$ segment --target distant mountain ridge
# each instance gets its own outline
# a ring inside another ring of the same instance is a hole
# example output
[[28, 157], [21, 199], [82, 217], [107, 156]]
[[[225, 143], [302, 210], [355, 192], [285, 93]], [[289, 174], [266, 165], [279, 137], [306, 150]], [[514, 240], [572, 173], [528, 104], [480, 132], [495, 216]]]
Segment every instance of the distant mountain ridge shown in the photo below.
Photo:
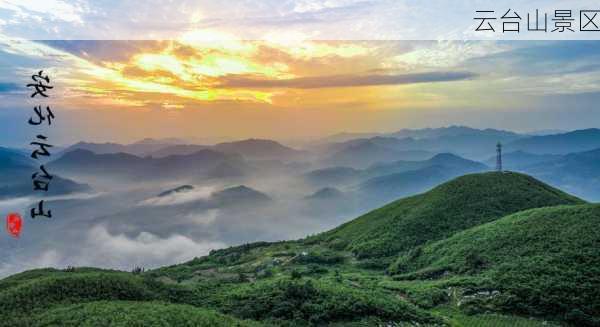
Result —
[[240, 155], [226, 154], [208, 149], [201, 150], [187, 155], [175, 155], [157, 158], [151, 157], [141, 157], [125, 153], [97, 154], [88, 150], [77, 149], [66, 153], [62, 156], [47, 165], [59, 173], [78, 175], [105, 176], [118, 179], [123, 178], [153, 180], [168, 179], [182, 177], [206, 177], [209, 172], [225, 162], [235, 162], [242, 166], [244, 162]]
[[159, 157], [157, 158], [165, 157], [173, 155], [187, 155], [203, 150], [210, 148], [211, 147], [203, 145], [187, 144], [176, 144], [178, 145], [167, 146], [160, 149], [156, 151], [147, 154], [152, 157]]
[[79, 193], [90, 193], [94, 190], [87, 184], [83, 184], [54, 174], [47, 191], [34, 191], [31, 179], [24, 175], [21, 179], [21, 182], [10, 185], [4, 185], [0, 186], [0, 199], [23, 197], [29, 196], [30, 197], [55, 196]]
[[34, 165], [34, 161], [25, 153], [19, 150], [4, 147], [0, 147], [0, 168], [7, 169], [11, 169], [21, 167], [31, 167]]
[[290, 148], [272, 140], [260, 139], [249, 139], [240, 141], [220, 143], [213, 146], [214, 149], [225, 153], [236, 153], [251, 159], [297, 159], [302, 156], [306, 156], [306, 152]]
[[452, 136], [475, 134], [483, 134], [498, 137], [502, 139], [509, 138], [516, 138], [528, 136], [526, 134], [522, 134], [510, 131], [489, 128], [483, 129], [479, 129], [466, 126], [455, 125], [445, 127], [410, 129], [402, 129], [395, 132], [387, 133], [338, 133], [322, 139], [321, 142], [336, 143], [349, 141], [359, 139], [365, 139], [377, 137], [411, 138], [416, 139], [427, 139]]
[[535, 163], [521, 168], [520, 171], [530, 174], [552, 185], [558, 186], [571, 193], [594, 201], [600, 201], [600, 148], [594, 150], [567, 154], [552, 160]]
[[211, 195], [212, 199], [213, 199], [219, 203], [224, 203], [232, 205], [243, 205], [248, 204], [255, 205], [259, 205], [272, 200], [269, 196], [261, 192], [247, 186], [243, 185], [238, 185], [240, 186], [230, 187], [225, 189], [217, 192], [215, 192]]
[[[489, 169], [486, 165], [475, 161], [469, 160], [453, 154], [447, 153], [441, 153], [432, 156], [425, 160], [403, 160], [384, 162], [373, 164], [364, 169], [357, 169], [349, 167], [339, 166], [328, 167], [314, 170], [304, 174], [303, 177], [308, 183], [317, 187], [358, 185], [365, 182], [370, 179], [375, 179], [379, 177], [382, 180], [386, 180], [394, 174], [405, 173], [413, 170], [417, 181], [419, 177], [427, 177], [427, 171], [419, 172], [417, 171], [434, 166], [439, 167], [439, 171], [443, 173], [444, 177], [440, 176], [439, 179], [432, 179], [432, 182], [426, 185], [434, 185], [446, 179], [466, 173], [470, 173], [482, 171]], [[411, 187], [409, 183], [407, 190]]]
[[[367, 138], [353, 139], [338, 143], [329, 144], [328, 148], [330, 152], [342, 153], [349, 152], [343, 164], [350, 165], [352, 157], [356, 161], [360, 159], [374, 157], [370, 163], [400, 160], [413, 160], [424, 159], [427, 153], [430, 157], [435, 153], [448, 152], [455, 153], [468, 158], [480, 159], [495, 151], [495, 147], [498, 142], [506, 143], [517, 140], [526, 136], [517, 133], [492, 129], [486, 129], [482, 130], [459, 126], [453, 126], [445, 128], [414, 130], [403, 130], [399, 132]], [[423, 155], [419, 157], [411, 157], [398, 154], [394, 158], [394, 153], [407, 153], [412, 151]], [[376, 153], [377, 146], [380, 153]]]
[[174, 194], [188, 192], [194, 189], [195, 188], [191, 185], [184, 185], [168, 190], [162, 192], [157, 195], [158, 197], [162, 197], [169, 196]]
[[509, 131], [488, 128], [484, 129], [479, 129], [463, 126], [452, 125], [452, 126], [437, 128], [411, 129], [403, 129], [397, 132], [391, 133], [390, 136], [401, 138], [429, 139], [431, 138], [450, 137], [463, 135], [484, 135], [494, 137], [501, 139], [519, 138], [524, 135]]
[[124, 153], [131, 154], [142, 157], [146, 156], [150, 156], [159, 158], [176, 155], [189, 155], [204, 150], [210, 150], [230, 154], [239, 154], [250, 159], [293, 159], [306, 154], [306, 152], [290, 148], [272, 140], [260, 139], [249, 139], [231, 142], [220, 143], [215, 145], [203, 145], [179, 143], [182, 140], [172, 139], [159, 140], [149, 139], [145, 139], [134, 143], [126, 145], [114, 143], [93, 143], [79, 142], [67, 148], [62, 153], [67, 153], [77, 149], [88, 150], [97, 154], [109, 154]]
[[60, 155], [77, 150], [85, 150], [93, 152], [97, 154], [106, 154], [125, 153], [138, 156], [142, 156], [160, 149], [171, 145], [172, 144], [155, 143], [147, 139], [134, 143], [125, 145], [117, 143], [101, 143], [79, 142], [70, 146], [58, 154]]
[[514, 151], [519, 150], [534, 154], [565, 154], [577, 152], [588, 151], [600, 148], [600, 129], [593, 128], [558, 134], [539, 136], [535, 136], [524, 138], [505, 144], [505, 149], [509, 151]]
[[342, 186], [357, 183], [363, 174], [361, 170], [356, 169], [349, 167], [335, 166], [309, 171], [301, 177], [313, 186], [322, 187], [334, 185]]
[[495, 144], [500, 141], [503, 145], [506, 153], [519, 151], [537, 155], [553, 155], [587, 151], [600, 148], [600, 129], [592, 128], [554, 134], [531, 135], [493, 129], [478, 129], [462, 126], [451, 126], [442, 128], [407, 129], [387, 134], [364, 135], [368, 137], [346, 139], [338, 143], [334, 143], [329, 146], [332, 150], [339, 151], [354, 145], [369, 142], [382, 146], [385, 144], [390, 150], [397, 151], [419, 150], [437, 153], [442, 152], [452, 152], [467, 157], [481, 159], [482, 156], [489, 156], [494, 153]]
[[[365, 168], [375, 163], [402, 160], [421, 160], [432, 157], [433, 153], [426, 151], [414, 149], [408, 149], [414, 146], [404, 146], [408, 143], [412, 143], [412, 140], [408, 139], [401, 140], [393, 138], [384, 138], [378, 137], [373, 139], [359, 140], [355, 140], [336, 145], [332, 148], [333, 154], [323, 160], [327, 165], [342, 166], [347, 166], [355, 168]], [[335, 148], [340, 149], [335, 152]], [[401, 149], [408, 148], [405, 150]]]
[[462, 158], [453, 154], [445, 153], [441, 153], [428, 160], [422, 161], [401, 161], [387, 165], [374, 166], [367, 170], [365, 174], [374, 176], [357, 185], [354, 189], [363, 202], [379, 206], [394, 199], [423, 192], [439, 184], [447, 181], [464, 174], [481, 172], [489, 170], [487, 166], [481, 163]]
[[344, 194], [339, 190], [333, 187], [326, 187], [321, 189], [320, 189], [310, 195], [305, 197], [305, 199], [314, 200], [335, 200], [343, 198]]
[[[535, 164], [556, 160], [560, 158], [560, 155], [548, 154], [535, 154], [526, 152], [524, 151], [518, 150], [513, 152], [503, 153], [502, 158], [502, 162], [504, 169], [511, 170], [519, 170]], [[494, 155], [484, 162], [491, 167], [495, 167], [496, 161], [496, 156]]]
[[34, 191], [31, 177], [33, 173], [39, 170], [39, 164], [22, 151], [0, 147], [0, 170], [3, 174], [0, 174], [0, 198], [4, 199], [28, 196], [35, 196], [46, 195], [51, 196], [85, 192], [91, 192], [92, 188], [88, 184], [83, 184], [61, 176], [50, 170], [49, 172], [53, 177], [47, 192]]

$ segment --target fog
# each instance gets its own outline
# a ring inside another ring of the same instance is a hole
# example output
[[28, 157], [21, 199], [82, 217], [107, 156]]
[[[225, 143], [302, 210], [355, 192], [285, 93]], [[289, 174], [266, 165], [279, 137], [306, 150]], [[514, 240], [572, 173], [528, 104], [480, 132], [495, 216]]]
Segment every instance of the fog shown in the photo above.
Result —
[[[40, 217], [33, 220], [25, 215], [22, 233], [19, 239], [1, 238], [3, 252], [0, 264], [0, 275], [4, 276], [29, 269], [43, 267], [92, 266], [125, 270], [130, 270], [138, 266], [148, 269], [178, 263], [208, 254], [210, 250], [256, 241], [272, 241], [299, 238], [329, 229], [354, 216], [357, 212], [339, 209], [334, 201], [328, 211], [323, 208], [317, 209], [305, 198], [316, 190], [303, 182], [300, 173], [287, 177], [277, 173], [270, 176], [263, 174], [258, 177], [245, 176], [237, 179], [219, 180], [211, 179], [196, 183], [190, 182], [196, 179], [161, 182], [153, 181], [132, 183], [128, 181], [121, 183], [107, 179], [79, 174], [75, 177], [62, 175], [79, 181], [84, 181], [94, 189], [93, 193], [63, 195], [45, 198], [45, 207], [51, 209], [53, 217], [49, 219]], [[40, 198], [22, 197], [0, 201], [0, 212], [25, 212], [23, 208], [31, 208]], [[234, 194], [232, 198], [223, 198], [218, 192], [243, 185], [268, 197], [264, 200], [255, 199], [255, 194]], [[183, 185], [189, 185], [194, 188], [187, 191], [158, 195]], [[93, 181], [102, 179], [96, 185]]]
[[[0, 237], [0, 276], [40, 267], [91, 266], [127, 270], [140, 266], [147, 269], [179, 263], [207, 254], [213, 249], [253, 242], [297, 239], [328, 230], [394, 200], [424, 192], [457, 176], [491, 170], [488, 165], [456, 155], [467, 149], [475, 150], [484, 158], [494, 158], [498, 137], [519, 150], [518, 141], [529, 136], [505, 131], [471, 129], [464, 127], [401, 131], [393, 135], [324, 142], [298, 151], [272, 141], [246, 140], [215, 150], [219, 146], [185, 155], [175, 154], [165, 145], [160, 158], [119, 153], [97, 155], [92, 150], [67, 152], [48, 164], [50, 170], [62, 178], [63, 182], [56, 195], [44, 197], [46, 211], [51, 208], [53, 217], [29, 219], [29, 211], [41, 198], [14, 196], [30, 188], [29, 168], [12, 168], [16, 175], [3, 174], [0, 187], [0, 213], [17, 212], [23, 214], [24, 222], [20, 238]], [[569, 133], [548, 136], [549, 140], [535, 138], [536, 142], [554, 144], [556, 138], [572, 141], [563, 151], [549, 156], [518, 151], [506, 156], [505, 164], [512, 170], [524, 172], [552, 185], [592, 201], [600, 197], [597, 180], [597, 159], [600, 154], [600, 129], [577, 132], [575, 142]], [[19, 157], [19, 152], [4, 151], [5, 156]], [[581, 132], [590, 139], [586, 142], [579, 142]], [[258, 152], [265, 153], [264, 158], [256, 158]], [[28, 158], [16, 158], [19, 163]], [[232, 148], [241, 152], [229, 152]]]

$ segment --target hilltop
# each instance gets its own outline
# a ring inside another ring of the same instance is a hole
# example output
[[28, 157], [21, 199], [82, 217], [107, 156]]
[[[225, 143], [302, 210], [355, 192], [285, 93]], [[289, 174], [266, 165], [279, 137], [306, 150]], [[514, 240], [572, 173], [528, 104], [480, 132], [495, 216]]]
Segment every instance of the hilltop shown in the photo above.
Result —
[[260, 139], [249, 139], [240, 141], [220, 143], [215, 145], [213, 148], [217, 151], [225, 153], [236, 153], [248, 158], [261, 159], [287, 159], [299, 157], [306, 155], [306, 152], [290, 148], [272, 140]]
[[512, 213], [532, 208], [565, 204], [579, 204], [584, 202], [526, 175], [509, 172], [504, 173], [490, 172], [488, 173], [466, 175], [443, 184], [426, 193], [396, 201], [366, 214], [335, 229], [317, 236], [316, 239], [353, 252], [360, 258], [388, 256], [393, 255], [429, 241], [438, 240], [449, 236], [458, 231], [491, 221]]
[[356, 187], [364, 202], [376, 204], [373, 208], [379, 207], [384, 204], [402, 197], [422, 193], [442, 183], [464, 174], [488, 171], [488, 167], [481, 163], [465, 159], [455, 155], [447, 153], [443, 153], [435, 156], [430, 159], [422, 161], [400, 161], [389, 164], [383, 164], [372, 167], [367, 173], [376, 176], [366, 180]]

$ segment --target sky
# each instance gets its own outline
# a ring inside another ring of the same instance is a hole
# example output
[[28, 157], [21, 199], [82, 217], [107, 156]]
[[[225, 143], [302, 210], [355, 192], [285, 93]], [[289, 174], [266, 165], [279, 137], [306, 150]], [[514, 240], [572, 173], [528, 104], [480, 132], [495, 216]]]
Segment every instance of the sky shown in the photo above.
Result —
[[[101, 142], [132, 142], [144, 138], [176, 137], [196, 142], [208, 142], [255, 137], [285, 140], [312, 139], [341, 132], [386, 132], [406, 128], [434, 127], [454, 124], [524, 131], [594, 127], [600, 116], [595, 104], [600, 96], [600, 41], [555, 41], [456, 40], [442, 41], [393, 40], [373, 36], [371, 41], [349, 39], [341, 35], [338, 40], [322, 40], [323, 36], [343, 25], [349, 34], [363, 30], [394, 31], [393, 20], [382, 13], [409, 8], [410, 2], [334, 0], [326, 1], [231, 2], [229, 6], [207, 2], [172, 1], [168, 6], [137, 5], [129, 1], [0, 1], [0, 119], [8, 123], [0, 133], [1, 143], [12, 146], [27, 144], [33, 132], [26, 122], [34, 106], [25, 87], [32, 74], [44, 68], [55, 86], [46, 102], [57, 116], [52, 132], [55, 140], [63, 145], [81, 140]], [[97, 40], [90, 36], [90, 30], [96, 30]]]
[[478, 22], [475, 18], [477, 10], [493, 10], [495, 16], [501, 16], [509, 9], [519, 15], [525, 25], [527, 14], [534, 14], [536, 9], [540, 14], [547, 13], [550, 21], [555, 10], [572, 10], [574, 20], [579, 20], [578, 10], [598, 10], [598, 3], [594, 0], [500, 0], [491, 1], [477, 0], [432, 0], [426, 1], [404, 0], [254, 0], [149, 0], [142, 2], [134, 0], [0, 0], [0, 27], [7, 35], [28, 39], [79, 39], [120, 40], [143, 39], [147, 40], [164, 39], [175, 39], [185, 35], [189, 37], [199, 30], [215, 30], [248, 40], [267, 39], [358, 40], [451, 40], [474, 39], [598, 39], [597, 33], [575, 31], [571, 33], [513, 33], [499, 34], [475, 32]]

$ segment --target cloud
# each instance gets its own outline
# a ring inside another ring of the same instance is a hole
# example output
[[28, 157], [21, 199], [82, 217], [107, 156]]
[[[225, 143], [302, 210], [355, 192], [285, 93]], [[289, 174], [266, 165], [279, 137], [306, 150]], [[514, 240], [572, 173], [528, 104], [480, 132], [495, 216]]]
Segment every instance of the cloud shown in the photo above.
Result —
[[206, 255], [212, 249], [222, 248], [227, 245], [218, 241], [197, 241], [183, 235], [175, 234], [163, 238], [148, 232], [142, 231], [135, 237], [128, 237], [124, 234], [111, 235], [103, 225], [97, 225], [88, 230], [85, 248], [89, 249], [85, 251], [86, 256], [93, 255], [91, 259], [80, 258], [78, 264], [89, 264], [130, 269], [136, 265], [148, 267], [185, 262], [195, 257]]
[[52, 20], [56, 19], [72, 23], [83, 23], [81, 15], [84, 11], [84, 8], [81, 3], [77, 3], [74, 1], [46, 0], [42, 1], [30, 0], [11, 1], [0, 1], [0, 8], [14, 11], [16, 16], [27, 18], [31, 16], [38, 20], [40, 14]]
[[200, 200], [205, 200], [209, 198], [212, 193], [217, 189], [213, 186], [206, 186], [204, 187], [198, 187], [192, 190], [183, 192], [174, 192], [170, 194], [166, 195], [149, 198], [140, 202], [140, 205], [153, 206], [164, 206], [180, 204]]
[[52, 248], [36, 253], [31, 250], [16, 256], [3, 257], [0, 263], [0, 277], [31, 269], [49, 267], [61, 269], [70, 266], [91, 266], [126, 270], [130, 270], [137, 266], [148, 268], [155, 268], [161, 266], [181, 263], [208, 254], [210, 250], [225, 247], [225, 243], [217, 241], [197, 241], [183, 235], [175, 234], [163, 238], [151, 233], [142, 231], [134, 237], [129, 237], [124, 234], [110, 234], [104, 226], [95, 225], [85, 235], [86, 239], [76, 247], [63, 243], [57, 248]]
[[275, 79], [257, 79], [242, 77], [231, 77], [225, 78], [221, 85], [226, 87], [257, 88], [297, 88], [304, 89], [319, 88], [342, 87], [374, 86], [387, 85], [398, 85], [422, 83], [444, 82], [465, 80], [474, 78], [478, 75], [470, 72], [429, 72], [427, 73], [397, 74], [395, 75], [338, 75], [314, 77], [302, 77], [298, 78], [274, 80]]
[[47, 267], [59, 267], [63, 265], [61, 261], [64, 257], [57, 251], [53, 249], [49, 250], [46, 250], [37, 255], [29, 257], [26, 261], [18, 260], [14, 257], [5, 257], [3, 262], [0, 262], [0, 278], [26, 270]]
[[202, 213], [191, 213], [184, 216], [183, 220], [187, 221], [192, 224], [199, 225], [209, 225], [215, 222], [220, 211], [216, 209], [212, 209]]
[[[38, 202], [40, 197], [26, 196], [19, 197], [5, 198], [0, 201], [0, 210], [14, 210], [21, 209], [29, 206]], [[83, 200], [92, 199], [100, 196], [105, 193], [99, 192], [97, 193], [76, 193], [60, 195], [50, 196], [46, 196], [43, 198], [47, 201], [74, 200]]]
[[294, 4], [293, 12], [300, 13], [317, 12], [329, 9], [351, 7], [361, 3], [365, 4], [369, 4], [369, 1], [359, 0], [325, 0], [327, 1], [319, 0], [297, 0]]

